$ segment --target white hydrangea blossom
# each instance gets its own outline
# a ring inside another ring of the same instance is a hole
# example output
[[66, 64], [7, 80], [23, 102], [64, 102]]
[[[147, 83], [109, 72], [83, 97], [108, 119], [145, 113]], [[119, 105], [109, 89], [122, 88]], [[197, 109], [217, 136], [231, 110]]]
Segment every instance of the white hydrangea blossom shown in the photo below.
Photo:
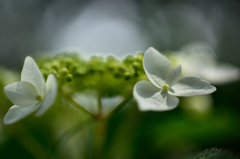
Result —
[[215, 91], [217, 89], [213, 86], [210, 83], [204, 80], [203, 80], [196, 76], [185, 76], [180, 78], [182, 70], [180, 65], [173, 67], [170, 61], [163, 55], [154, 48], [150, 47], [144, 54], [143, 65], [145, 71], [148, 78], [149, 78], [150, 82], [145, 80], [137, 82], [134, 87], [133, 94], [136, 100], [141, 111], [165, 111], [173, 109], [178, 105], [179, 99], [175, 96], [195, 96], [200, 95], [209, 94]]
[[181, 64], [181, 65], [184, 70], [183, 69], [183, 74], [191, 74], [199, 76], [209, 81], [213, 84], [219, 84], [217, 85], [225, 84], [236, 81], [240, 79], [240, 69], [237, 67], [231, 64], [227, 63], [219, 62], [215, 53], [211, 47], [205, 43], [203, 42], [193, 42], [181, 48], [179, 52], [178, 50], [174, 56], [174, 63]]
[[5, 93], [7, 96], [14, 104], [8, 111], [4, 118], [4, 124], [11, 124], [16, 122], [20, 120], [35, 111], [36, 111], [35, 115], [38, 116], [42, 115], [53, 103], [55, 99], [57, 92], [57, 82], [55, 76], [52, 74], [49, 75], [47, 79], [46, 84], [43, 77], [37, 65], [34, 60], [30, 57], [28, 56], [25, 60], [22, 72], [21, 73], [21, 81], [17, 82], [7, 85], [4, 89]]

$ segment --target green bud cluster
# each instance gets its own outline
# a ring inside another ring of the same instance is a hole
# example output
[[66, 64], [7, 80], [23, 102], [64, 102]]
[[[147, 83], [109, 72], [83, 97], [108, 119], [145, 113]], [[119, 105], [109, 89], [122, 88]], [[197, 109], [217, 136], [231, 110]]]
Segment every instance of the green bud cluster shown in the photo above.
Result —
[[143, 53], [138, 53], [135, 57], [130, 55], [126, 57], [123, 61], [121, 61], [112, 56], [109, 56], [105, 58], [94, 56], [87, 60], [83, 59], [76, 54], [66, 54], [58, 55], [52, 58], [48, 58], [42, 59], [38, 62], [40, 68], [45, 78], [51, 73], [55, 74], [58, 80], [59, 86], [67, 85], [69, 87], [74, 91], [79, 91], [87, 89], [95, 89], [101, 92], [104, 96], [111, 96], [125, 94], [128, 90], [133, 88], [134, 84], [138, 81], [143, 79], [147, 79], [146, 75], [145, 75], [142, 62], [143, 58]]

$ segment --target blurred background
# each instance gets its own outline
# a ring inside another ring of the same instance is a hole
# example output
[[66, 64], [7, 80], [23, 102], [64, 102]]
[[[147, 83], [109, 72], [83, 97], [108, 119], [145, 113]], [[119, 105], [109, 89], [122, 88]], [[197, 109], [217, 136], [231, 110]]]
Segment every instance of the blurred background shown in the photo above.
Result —
[[[25, 57], [29, 55], [40, 57], [44, 55], [52, 56], [59, 53], [68, 52], [76, 52], [83, 56], [114, 54], [119, 57], [145, 51], [150, 45], [165, 53], [174, 53], [176, 57], [183, 52], [192, 52], [201, 49], [197, 53], [205, 56], [193, 56], [202, 62], [210, 58], [215, 60], [214, 70], [207, 64], [202, 74], [215, 75], [204, 77], [217, 87], [217, 91], [213, 95], [187, 99], [182, 98], [180, 105], [176, 110], [162, 113], [148, 112], [139, 112], [134, 101], [109, 122], [108, 138], [105, 147], [107, 158], [125, 159], [138, 158], [159, 158], [174, 159], [196, 151], [214, 147], [222, 148], [230, 151], [239, 156], [240, 146], [240, 106], [240, 98], [239, 94], [240, 86], [239, 76], [240, 58], [240, 16], [240, 0], [163, 0], [159, 1], [135, 0], [37, 0], [23, 0], [19, 1], [11, 0], [0, 0], [0, 67], [20, 71]], [[55, 123], [70, 121], [70, 119], [61, 119], [58, 115], [54, 115], [54, 121], [50, 121], [52, 113], [51, 111], [40, 120], [30, 117], [24, 120], [22, 124], [27, 126], [27, 130], [21, 126], [4, 126], [1, 122], [0, 129], [0, 155], [4, 158], [44, 158], [53, 144], [60, 133], [55, 133], [54, 129], [59, 130], [63, 133], [69, 126], [59, 128]], [[85, 144], [77, 143], [80, 149], [69, 146], [71, 154], [62, 154], [62, 158], [79, 158], [86, 148]], [[11, 80], [19, 78], [9, 72], [1, 71], [1, 89]], [[7, 99], [1, 103], [1, 120], [11, 104], [10, 100], [6, 106]], [[82, 138], [78, 136], [68, 144], [74, 145]], [[190, 64], [192, 60], [188, 55], [184, 55]], [[66, 109], [68, 114], [75, 114], [70, 110]], [[202, 72], [197, 69], [188, 72]], [[22, 138], [25, 134], [30, 134], [28, 137]], [[6, 98], [2, 90], [1, 95]], [[62, 114], [67, 113], [61, 110]], [[84, 132], [87, 137], [88, 132]]]
[[239, 13], [240, 4], [238, 0], [180, 0], [182, 1], [172, 0], [151, 1], [143, 0], [67, 0], [35, 0], [37, 1], [25, 0], [18, 1], [10, 0], [0, 0], [0, 64], [12, 68], [18, 66], [25, 56], [36, 53], [47, 52], [72, 51], [78, 51], [86, 54], [107, 53], [116, 54], [120, 56], [124, 54], [130, 54], [139, 51], [145, 51], [150, 45], [161, 51], [178, 49], [187, 44], [194, 41], [202, 41], [210, 45], [217, 54], [220, 60], [239, 65], [240, 35], [240, 24]]

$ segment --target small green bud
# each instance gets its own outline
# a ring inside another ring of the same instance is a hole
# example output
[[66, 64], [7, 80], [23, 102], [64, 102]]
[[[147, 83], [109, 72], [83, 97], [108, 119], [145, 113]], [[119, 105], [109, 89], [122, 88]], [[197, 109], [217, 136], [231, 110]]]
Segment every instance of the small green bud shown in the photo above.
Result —
[[113, 56], [109, 55], [107, 58], [107, 62], [113, 62], [117, 60], [113, 57]]
[[66, 77], [66, 80], [67, 82], [71, 82], [73, 78], [73, 75], [72, 74], [68, 74]]
[[76, 70], [76, 74], [79, 75], [85, 75], [87, 72], [87, 70], [83, 68], [79, 68]]
[[57, 71], [55, 69], [51, 69], [49, 72], [54, 74], [57, 75]]
[[131, 78], [131, 76], [130, 72], [125, 72], [124, 75], [125, 80], [127, 80]]
[[40, 95], [38, 95], [34, 98], [38, 101], [41, 102], [43, 99], [44, 98]]
[[166, 84], [164, 86], [163, 84], [162, 90], [167, 92], [169, 90], [169, 86], [170, 85]]
[[69, 70], [65, 67], [64, 67], [60, 69], [60, 74], [63, 75], [63, 76], [68, 74], [69, 72]]
[[117, 69], [114, 74], [114, 76], [118, 78], [118, 77], [122, 77], [126, 71], [126, 67], [125, 69], [124, 65], [119, 65], [117, 68]]
[[56, 69], [54, 70], [58, 70], [59, 66], [60, 68], [60, 63], [56, 61], [54, 61], [51, 66], [51, 68]]
[[44, 63], [42, 67], [47, 69], [51, 69], [52, 68], [51, 65], [53, 65], [49, 62], [45, 62], [47, 63]]
[[73, 61], [74, 60], [70, 58], [66, 58], [65, 61], [67, 65], [71, 64]]
[[139, 53], [138, 55], [137, 53], [137, 59], [138, 61], [142, 61], [144, 56], [144, 54], [143, 53]]
[[118, 68], [118, 71], [121, 72], [125, 72], [126, 68], [125, 69], [124, 65], [120, 65]]
[[139, 70], [140, 66], [139, 62], [133, 62], [132, 66], [135, 70]]
[[128, 55], [124, 61], [125, 63], [129, 63], [129, 64], [133, 62], [135, 59], [132, 55]]

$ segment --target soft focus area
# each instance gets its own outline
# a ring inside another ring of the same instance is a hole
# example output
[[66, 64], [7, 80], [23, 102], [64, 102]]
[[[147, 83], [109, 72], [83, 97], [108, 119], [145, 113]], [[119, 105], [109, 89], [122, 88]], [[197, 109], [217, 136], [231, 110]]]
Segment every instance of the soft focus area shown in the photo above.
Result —
[[[81, 158], [118, 159], [196, 159], [201, 157], [195, 155], [202, 152], [218, 153], [222, 158], [236, 159], [240, 158], [240, 97], [239, 93], [240, 87], [240, 16], [240, 0], [183, 0], [179, 1], [175, 0], [152, 1], [142, 0], [37, 0], [23, 0], [19, 1], [9, 0], [0, 0], [0, 7], [0, 149], [0, 158], [15, 159], [77, 159]], [[177, 108], [169, 111], [159, 112], [149, 111], [143, 112], [139, 110], [136, 101], [132, 99], [125, 103], [123, 109], [108, 118], [103, 125], [104, 131], [96, 127], [99, 123], [94, 120], [89, 120], [89, 116], [74, 107], [74, 102], [65, 98], [66, 94], [90, 113], [97, 114], [99, 101], [102, 105], [103, 116], [108, 116], [121, 102], [130, 97], [135, 83], [140, 80], [148, 80], [143, 68], [142, 61], [146, 50], [151, 45], [167, 57], [175, 67], [181, 63], [183, 75], [196, 75], [208, 81], [218, 89], [213, 94], [190, 97], [180, 97], [180, 102]], [[32, 114], [16, 123], [9, 125], [3, 124], [3, 119], [9, 108], [13, 105], [4, 92], [4, 86], [20, 80], [23, 63], [27, 55], [33, 57], [38, 65], [45, 79], [51, 73], [57, 76], [58, 94], [54, 104], [41, 117], [36, 117]], [[101, 135], [100, 146], [95, 144], [95, 137]], [[101, 152], [95, 151], [95, 147], [100, 147]], [[221, 158], [216, 156], [210, 159]], [[97, 98], [101, 93], [101, 99]]]

